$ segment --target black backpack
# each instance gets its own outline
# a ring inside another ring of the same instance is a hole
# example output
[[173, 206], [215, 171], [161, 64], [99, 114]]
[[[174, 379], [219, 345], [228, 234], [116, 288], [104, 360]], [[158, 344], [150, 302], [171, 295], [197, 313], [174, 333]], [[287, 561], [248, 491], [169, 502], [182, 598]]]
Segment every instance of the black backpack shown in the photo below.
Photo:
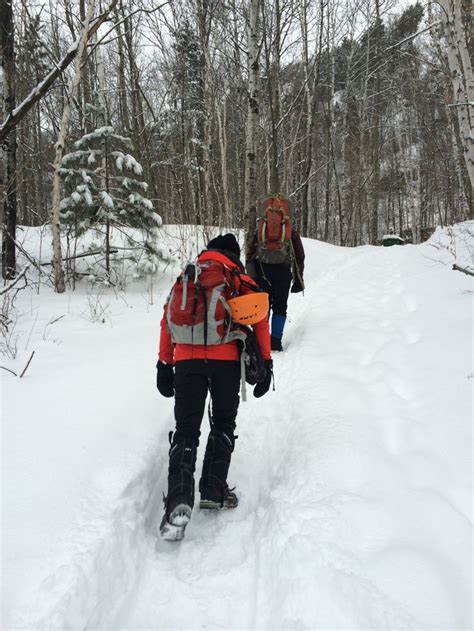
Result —
[[241, 327], [245, 334], [245, 341], [238, 341], [241, 346], [241, 350], [245, 367], [245, 379], [248, 384], [254, 385], [263, 381], [266, 374], [265, 362], [257, 342], [256, 337], [252, 329], [248, 327]]

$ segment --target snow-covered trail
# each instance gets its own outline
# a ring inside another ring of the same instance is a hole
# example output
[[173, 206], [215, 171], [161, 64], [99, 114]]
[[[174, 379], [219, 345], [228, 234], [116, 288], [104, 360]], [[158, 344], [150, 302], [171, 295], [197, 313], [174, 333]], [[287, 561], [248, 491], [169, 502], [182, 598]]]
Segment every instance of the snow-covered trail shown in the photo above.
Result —
[[[72, 563], [59, 567], [41, 587], [28, 615], [16, 619], [35, 629], [82, 629], [115, 631], [121, 629], [280, 629], [411, 630], [466, 631], [472, 628], [472, 520], [471, 335], [472, 289], [468, 278], [430, 261], [428, 247], [344, 249], [305, 240], [307, 255], [307, 295], [292, 297], [283, 353], [275, 356], [276, 391], [240, 405], [237, 442], [229, 482], [236, 485], [241, 503], [236, 510], [211, 514], [195, 511], [182, 543], [163, 542], [156, 537], [167, 473], [167, 433], [172, 425], [172, 402], [161, 399], [155, 404], [160, 417], [143, 466], [136, 468], [98, 536], [80, 539], [71, 553]], [[137, 344], [150, 345], [151, 321], [135, 322]], [[139, 369], [136, 382], [139, 393], [143, 390], [144, 370]], [[140, 407], [141, 414], [152, 414], [151, 399]]]
[[[464, 479], [464, 488], [455, 488], [460, 466], [468, 473], [470, 452], [464, 417], [452, 418], [453, 402], [441, 395], [448, 365], [439, 371], [439, 340], [447, 339], [453, 323], [447, 313], [439, 320], [436, 316], [440, 298], [436, 284], [424, 287], [427, 262], [416, 248], [386, 250], [370, 248], [333, 255], [331, 271], [319, 276], [316, 256], [309, 255], [309, 286], [305, 300], [293, 300], [285, 353], [275, 357], [276, 391], [270, 397], [241, 406], [238, 440], [230, 478], [238, 485], [241, 501], [238, 511], [212, 515], [195, 513], [182, 544], [150, 541], [145, 567], [113, 625], [129, 628], [162, 628], [319, 629], [328, 628], [379, 629], [468, 628], [470, 616], [469, 549], [471, 526], [466, 499], [470, 480]], [[457, 365], [463, 350], [455, 347], [442, 352], [466, 389], [468, 368]], [[436, 451], [443, 442], [449, 457]], [[462, 314], [464, 297], [458, 297]]]

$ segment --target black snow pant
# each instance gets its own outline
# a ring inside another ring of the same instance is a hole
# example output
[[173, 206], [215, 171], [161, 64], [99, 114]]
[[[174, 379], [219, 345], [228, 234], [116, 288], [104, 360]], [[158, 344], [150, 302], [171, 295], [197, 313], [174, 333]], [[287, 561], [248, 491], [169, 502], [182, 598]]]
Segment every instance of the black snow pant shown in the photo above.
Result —
[[292, 278], [292, 272], [291, 267], [288, 263], [270, 264], [261, 263], [257, 262], [258, 282], [263, 289], [269, 293], [270, 307], [274, 315], [287, 316], [287, 306]]
[[199, 444], [201, 422], [204, 414], [207, 395], [209, 390], [211, 397], [211, 428], [207, 442], [199, 488], [201, 492], [208, 488], [223, 490], [226, 485], [228, 471], [235, 442], [234, 432], [236, 425], [235, 421], [239, 405], [240, 365], [238, 361], [194, 359], [176, 362], [175, 371], [175, 413], [176, 427], [170, 448], [167, 503], [170, 504], [173, 498], [179, 495], [184, 496], [192, 507], [194, 500], [194, 476], [197, 448]]

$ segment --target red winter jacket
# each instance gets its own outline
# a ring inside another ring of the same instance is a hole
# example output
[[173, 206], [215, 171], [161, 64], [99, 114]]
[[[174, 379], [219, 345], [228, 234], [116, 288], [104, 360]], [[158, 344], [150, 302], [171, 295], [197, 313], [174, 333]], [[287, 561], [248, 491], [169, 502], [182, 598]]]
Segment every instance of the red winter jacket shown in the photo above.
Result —
[[[211, 346], [183, 344], [173, 344], [167, 324], [166, 316], [168, 303], [164, 307], [164, 312], [161, 322], [161, 330], [159, 346], [159, 360], [165, 363], [173, 365], [177, 362], [192, 359], [204, 359], [238, 361], [240, 357], [239, 349], [237, 341]], [[266, 318], [252, 327], [264, 359], [271, 359], [270, 338], [268, 321]], [[238, 265], [220, 251], [207, 251], [200, 255], [199, 260], [216, 260], [224, 264], [228, 269], [241, 271]], [[258, 287], [250, 277], [241, 272], [240, 277], [246, 283]], [[250, 288], [242, 284], [240, 291], [242, 295], [253, 293]]]

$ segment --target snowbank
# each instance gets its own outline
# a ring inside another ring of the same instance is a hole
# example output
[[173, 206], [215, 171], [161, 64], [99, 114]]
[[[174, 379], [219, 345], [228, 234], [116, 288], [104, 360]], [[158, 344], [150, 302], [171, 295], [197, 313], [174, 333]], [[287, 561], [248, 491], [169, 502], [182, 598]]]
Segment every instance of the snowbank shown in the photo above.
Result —
[[[167, 469], [168, 433], [173, 424], [173, 402], [159, 397], [154, 386], [157, 338], [163, 302], [180, 264], [193, 256], [214, 233], [176, 226], [163, 228], [161, 245], [168, 258], [155, 280], [130, 285], [126, 292], [79, 283], [77, 291], [55, 296], [47, 286], [32, 286], [17, 297], [16, 358], [1, 363], [18, 374], [33, 350], [36, 355], [22, 380], [2, 370], [2, 481], [3, 531], [2, 629], [19, 629], [238, 629], [465, 630], [472, 629], [472, 279], [432, 260], [446, 246], [429, 244], [398, 248], [366, 247], [347, 249], [307, 240], [306, 296], [291, 296], [283, 353], [275, 356], [276, 389], [261, 400], [251, 398], [239, 411], [237, 444], [229, 481], [236, 486], [241, 500], [237, 510], [213, 515], [194, 513], [183, 543], [173, 544], [156, 539]], [[39, 256], [38, 231], [24, 232], [25, 248]], [[438, 244], [445, 244], [445, 232], [438, 231]], [[463, 228], [461, 241], [472, 248]], [[41, 260], [48, 255], [43, 239]]]
[[437, 227], [434, 233], [426, 243], [432, 249], [430, 255], [435, 260], [447, 264], [456, 265], [462, 268], [474, 272], [474, 221], [467, 221], [462, 223], [446, 227]]

